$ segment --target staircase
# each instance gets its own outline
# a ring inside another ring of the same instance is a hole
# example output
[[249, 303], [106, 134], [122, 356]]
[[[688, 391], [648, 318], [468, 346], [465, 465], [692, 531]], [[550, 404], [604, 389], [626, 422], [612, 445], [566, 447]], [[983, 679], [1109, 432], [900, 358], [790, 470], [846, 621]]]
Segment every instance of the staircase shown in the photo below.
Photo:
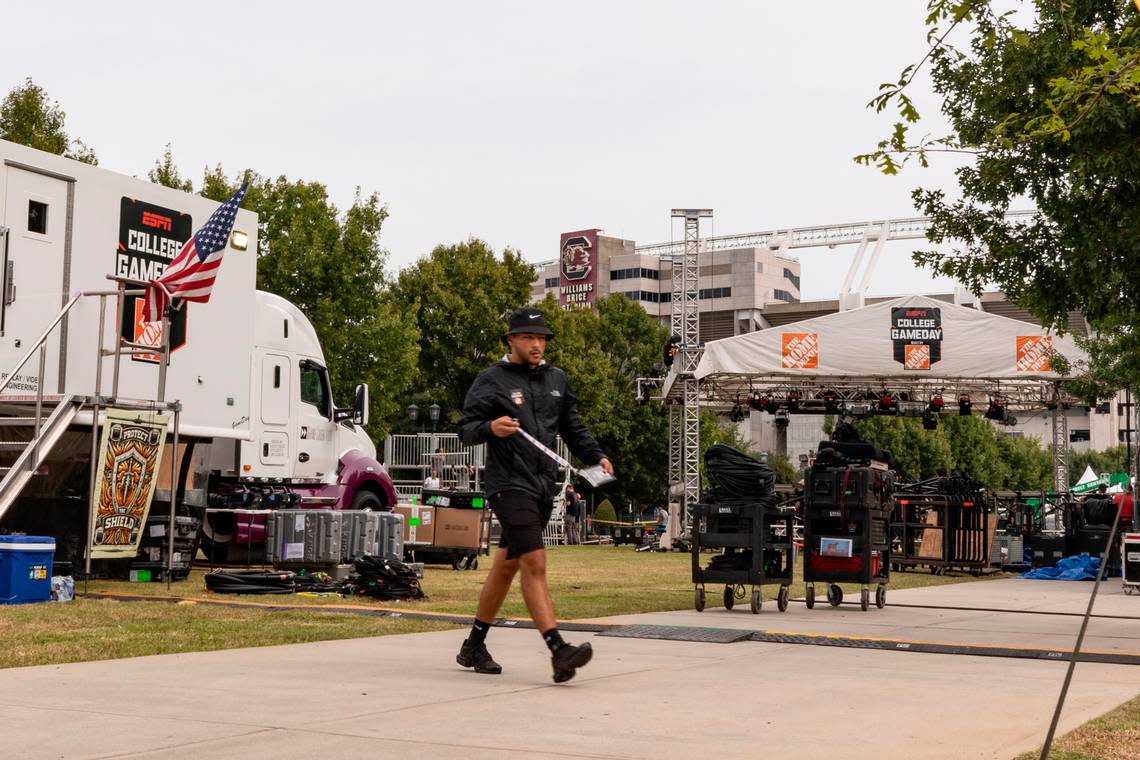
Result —
[[46, 459], [59, 439], [72, 423], [87, 401], [85, 397], [65, 396], [57, 398], [57, 406], [44, 418], [42, 396], [38, 402], [0, 399], [0, 421], [0, 521]]

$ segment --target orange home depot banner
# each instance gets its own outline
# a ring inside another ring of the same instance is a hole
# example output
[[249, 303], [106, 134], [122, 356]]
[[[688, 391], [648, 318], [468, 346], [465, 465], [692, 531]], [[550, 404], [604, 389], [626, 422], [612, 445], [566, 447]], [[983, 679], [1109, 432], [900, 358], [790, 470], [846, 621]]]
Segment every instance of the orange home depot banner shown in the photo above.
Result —
[[782, 364], [783, 368], [810, 369], [818, 368], [819, 352], [819, 338], [817, 333], [782, 333]]
[[92, 533], [90, 539], [91, 558], [115, 558], [132, 557], [137, 553], [140, 538], [154, 494], [166, 432], [168, 416], [154, 413], [107, 409], [101, 438], [93, 503]]
[[1052, 336], [1016, 336], [1016, 371], [1021, 372], [1051, 372]]
[[909, 370], [929, 370], [931, 367], [931, 346], [924, 344], [908, 344], [904, 346], [904, 369]]

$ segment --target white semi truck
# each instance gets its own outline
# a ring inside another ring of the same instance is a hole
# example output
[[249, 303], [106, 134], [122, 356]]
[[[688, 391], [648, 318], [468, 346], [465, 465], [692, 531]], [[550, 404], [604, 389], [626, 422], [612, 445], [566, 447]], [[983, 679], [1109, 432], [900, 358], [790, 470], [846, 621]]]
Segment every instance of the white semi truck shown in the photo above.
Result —
[[[115, 288], [108, 275], [138, 280], [156, 278], [219, 204], [205, 198], [0, 140], [0, 381], [6, 380], [23, 357], [33, 355], [0, 392], [0, 532], [24, 531], [56, 536], [58, 560], [79, 560], [84, 544], [94, 408], [108, 405], [115, 356], [97, 356], [99, 346], [116, 347], [119, 340], [159, 346], [160, 329], [144, 320], [141, 297], [127, 296], [121, 322], [115, 323], [115, 299], [95, 295]], [[396, 493], [367, 434], [368, 388], [359, 385], [351, 407], [335, 408], [320, 342], [306, 315], [285, 299], [256, 289], [257, 217], [244, 209], [237, 217], [209, 303], [184, 303], [172, 323], [165, 400], [181, 402], [178, 451], [168, 437], [155, 499], [158, 510], [170, 501], [169, 457], [177, 456], [179, 509], [192, 508], [203, 512], [203, 542], [222, 561], [228, 549], [259, 552], [264, 539], [264, 515], [255, 514], [257, 507], [315, 505], [337, 508], [382, 509], [396, 505]], [[159, 356], [135, 355], [119, 358], [117, 399], [155, 399]], [[31, 411], [40, 395], [42, 414]]]

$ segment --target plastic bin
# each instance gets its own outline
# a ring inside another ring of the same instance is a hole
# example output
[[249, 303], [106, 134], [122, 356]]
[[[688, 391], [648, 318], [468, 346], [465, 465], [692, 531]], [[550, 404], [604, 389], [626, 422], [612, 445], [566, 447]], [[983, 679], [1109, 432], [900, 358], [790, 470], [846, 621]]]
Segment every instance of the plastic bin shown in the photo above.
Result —
[[55, 542], [53, 537], [32, 536], [0, 536], [0, 604], [15, 604], [49, 601], [51, 597], [52, 564], [54, 556]]

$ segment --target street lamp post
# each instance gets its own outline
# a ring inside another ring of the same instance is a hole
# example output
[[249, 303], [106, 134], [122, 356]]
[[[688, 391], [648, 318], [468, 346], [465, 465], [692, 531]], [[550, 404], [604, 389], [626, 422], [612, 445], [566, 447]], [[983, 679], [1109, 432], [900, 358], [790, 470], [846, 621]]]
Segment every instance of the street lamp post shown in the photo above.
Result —
[[433, 402], [428, 408], [429, 418], [431, 422], [432, 430], [433, 435], [436, 431], [437, 425], [440, 416], [441, 408], [438, 404]]
[[408, 417], [412, 427], [412, 432], [416, 432], [415, 428], [418, 417], [419, 408], [414, 402], [409, 404], [406, 410]]

